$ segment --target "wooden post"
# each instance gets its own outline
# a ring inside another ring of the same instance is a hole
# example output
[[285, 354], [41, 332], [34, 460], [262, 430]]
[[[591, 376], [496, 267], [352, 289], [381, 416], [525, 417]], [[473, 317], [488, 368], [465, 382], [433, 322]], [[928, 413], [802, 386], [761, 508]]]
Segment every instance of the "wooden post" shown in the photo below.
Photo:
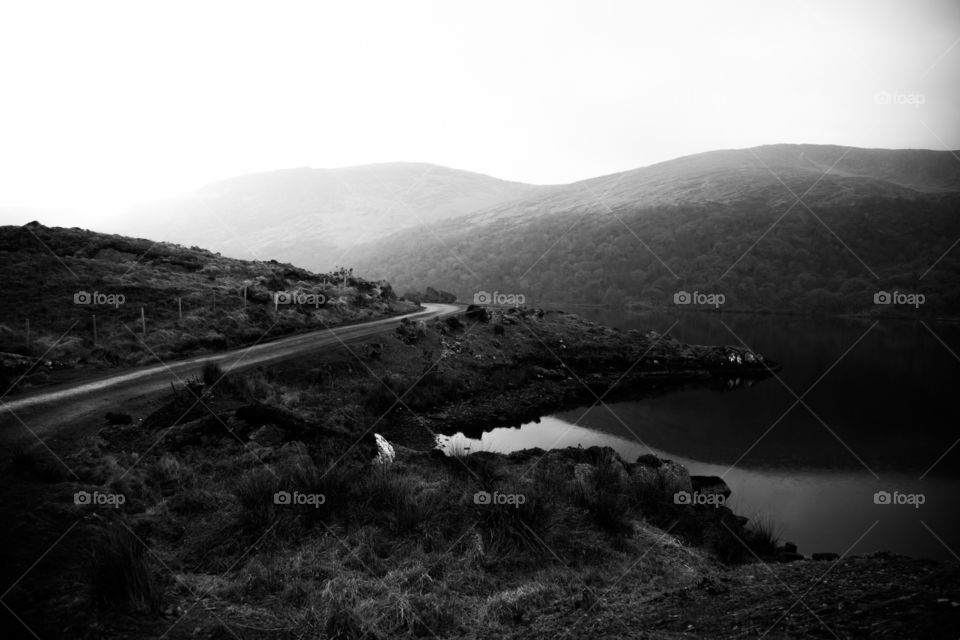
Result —
[[141, 315], [142, 331], [144, 336], [147, 336], [146, 335], [145, 312], [143, 307], [141, 307]]
[[178, 297], [178, 310], [179, 322], [182, 323], [182, 298]]
[[215, 315], [216, 311], [216, 293], [215, 288], [212, 292], [213, 306], [213, 312]]
[[242, 294], [243, 302], [243, 308], [245, 309], [247, 305], [247, 286], [245, 286], [244, 285]]

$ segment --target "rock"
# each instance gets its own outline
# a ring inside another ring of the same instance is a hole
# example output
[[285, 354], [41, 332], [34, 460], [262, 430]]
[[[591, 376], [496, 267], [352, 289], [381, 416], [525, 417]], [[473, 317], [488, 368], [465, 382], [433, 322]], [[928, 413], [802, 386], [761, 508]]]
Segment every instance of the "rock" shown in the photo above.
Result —
[[396, 456], [396, 453], [393, 446], [381, 435], [375, 433], [374, 436], [378, 452], [374, 462], [376, 464], [388, 464], [393, 462]]
[[697, 493], [709, 495], [721, 495], [726, 499], [731, 495], [732, 491], [722, 478], [715, 476], [702, 476], [696, 475], [690, 477], [691, 481], [692, 490]]
[[790, 553], [797, 553], [798, 549], [796, 544], [788, 541], [783, 544], [781, 548], [784, 551]]
[[821, 552], [812, 554], [812, 559], [816, 561], [834, 561], [839, 559], [839, 555], [835, 553], [831, 552]]
[[792, 553], [784, 551], [776, 553], [776, 558], [778, 562], [783, 563], [787, 563], [801, 560], [805, 559], [803, 555], [796, 553]]
[[689, 472], [684, 466], [670, 460], [666, 460], [657, 470], [658, 474], [667, 494], [672, 495], [681, 491], [692, 492], [692, 486]]
[[661, 466], [662, 462], [659, 458], [652, 454], [645, 454], [640, 456], [639, 456], [635, 462], [646, 467], [657, 468]]
[[687, 469], [681, 465], [669, 460], [660, 460], [660, 465], [656, 467], [649, 466], [640, 462], [630, 465], [628, 469], [631, 483], [636, 490], [644, 492], [656, 492], [671, 500], [676, 493], [683, 491], [689, 493], [693, 492], [689, 473]]

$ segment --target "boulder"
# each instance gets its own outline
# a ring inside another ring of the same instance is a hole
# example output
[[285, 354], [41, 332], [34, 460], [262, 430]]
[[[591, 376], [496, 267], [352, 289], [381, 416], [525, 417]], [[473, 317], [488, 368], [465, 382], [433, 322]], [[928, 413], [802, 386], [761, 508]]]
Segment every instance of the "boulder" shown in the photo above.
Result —
[[641, 465], [648, 467], [655, 468], [662, 466], [662, 462], [659, 458], [652, 454], [645, 454], [638, 457], [635, 463]]
[[776, 554], [776, 560], [781, 563], [787, 563], [806, 559], [804, 557], [804, 556], [798, 553], [792, 553], [784, 551], [781, 551]]
[[375, 432], [374, 436], [377, 449], [377, 454], [374, 460], [374, 464], [388, 464], [393, 462], [396, 456], [395, 448], [381, 435]]
[[722, 478], [715, 476], [702, 476], [696, 475], [690, 477], [692, 489], [695, 492], [707, 495], [722, 495], [726, 500], [731, 495], [732, 491]]
[[631, 483], [640, 491], [659, 491], [663, 496], [671, 499], [677, 493], [683, 491], [688, 493], [692, 492], [691, 478], [688, 471], [684, 466], [669, 460], [660, 460], [660, 465], [655, 467], [639, 462], [629, 466], [628, 470]]

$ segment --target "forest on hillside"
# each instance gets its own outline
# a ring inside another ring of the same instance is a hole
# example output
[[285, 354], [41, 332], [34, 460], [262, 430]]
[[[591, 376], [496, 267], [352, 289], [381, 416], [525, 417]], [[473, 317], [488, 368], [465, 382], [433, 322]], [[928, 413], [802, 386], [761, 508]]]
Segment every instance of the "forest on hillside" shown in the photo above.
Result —
[[[674, 305], [674, 294], [681, 291], [723, 295], [723, 310], [811, 313], [931, 313], [953, 315], [960, 313], [960, 251], [954, 245], [960, 236], [960, 195], [950, 194], [899, 198], [864, 198], [841, 205], [772, 210], [762, 199], [731, 204], [617, 208], [612, 211], [563, 212], [528, 220], [516, 218], [476, 226], [461, 218], [434, 227], [429, 234], [422, 229], [398, 234], [377, 245], [374, 253], [353, 262], [367, 277], [389, 277], [400, 290], [432, 286], [455, 292], [461, 300], [470, 301], [477, 291], [523, 293], [528, 304], [570, 304], [655, 307]], [[875, 294], [890, 292], [893, 304], [874, 304]], [[903, 297], [922, 293], [922, 303]]]

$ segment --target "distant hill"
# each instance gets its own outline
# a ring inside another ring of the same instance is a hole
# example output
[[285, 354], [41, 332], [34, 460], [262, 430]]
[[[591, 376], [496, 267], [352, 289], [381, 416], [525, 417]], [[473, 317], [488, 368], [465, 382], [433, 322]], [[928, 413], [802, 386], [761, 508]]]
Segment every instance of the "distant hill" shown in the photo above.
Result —
[[[0, 314], [0, 382], [23, 373], [41, 357], [41, 365], [31, 370], [33, 384], [45, 382], [47, 373], [60, 368], [130, 366], [247, 345], [287, 334], [412, 310], [414, 305], [398, 301], [389, 283], [365, 281], [348, 272], [318, 274], [284, 263], [241, 261], [198, 249], [76, 229], [50, 228], [33, 223], [19, 227], [0, 226], [0, 293], [5, 301]], [[296, 300], [274, 299], [277, 293], [313, 295]], [[146, 336], [142, 333], [141, 308], [146, 320]]]
[[680, 290], [724, 293], [726, 309], [813, 312], [909, 311], [905, 307], [873, 305], [873, 294], [885, 289], [928, 293], [922, 310], [960, 314], [960, 251], [947, 252], [960, 234], [960, 163], [951, 151], [863, 149], [820, 145], [772, 145], [750, 149], [714, 151], [566, 185], [432, 225], [430, 230], [409, 229], [358, 248], [350, 263], [373, 277], [389, 276], [400, 290], [437, 286], [468, 300], [478, 291], [520, 292], [536, 303], [619, 304], [656, 307], [673, 304], [672, 295]]
[[237, 258], [278, 259], [316, 270], [329, 270], [348, 261], [349, 251], [355, 244], [372, 241], [405, 228], [432, 224], [520, 197], [544, 192], [550, 188], [505, 181], [484, 175], [422, 163], [389, 163], [334, 169], [301, 168], [246, 175], [218, 182], [182, 197], [137, 208], [106, 224], [109, 231], [205, 247]]

